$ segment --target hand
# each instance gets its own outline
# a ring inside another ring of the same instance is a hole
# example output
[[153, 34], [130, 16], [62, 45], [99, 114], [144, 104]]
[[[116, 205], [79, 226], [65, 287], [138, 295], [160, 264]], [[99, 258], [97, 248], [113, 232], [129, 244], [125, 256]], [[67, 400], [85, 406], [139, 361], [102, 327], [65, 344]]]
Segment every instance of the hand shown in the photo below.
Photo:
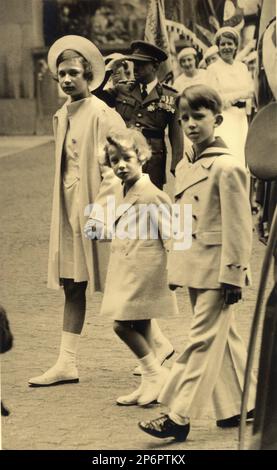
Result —
[[172, 291], [174, 291], [178, 288], [182, 288], [183, 286], [173, 284], [169, 284], [169, 289]]
[[236, 286], [229, 284], [222, 284], [222, 286], [224, 290], [224, 300], [226, 305], [230, 305], [236, 303], [240, 300], [242, 299], [242, 291], [241, 287]]
[[103, 228], [102, 223], [93, 219], [88, 219], [88, 220], [84, 228], [84, 233], [86, 238], [91, 239], [97, 239], [101, 238], [102, 228]]

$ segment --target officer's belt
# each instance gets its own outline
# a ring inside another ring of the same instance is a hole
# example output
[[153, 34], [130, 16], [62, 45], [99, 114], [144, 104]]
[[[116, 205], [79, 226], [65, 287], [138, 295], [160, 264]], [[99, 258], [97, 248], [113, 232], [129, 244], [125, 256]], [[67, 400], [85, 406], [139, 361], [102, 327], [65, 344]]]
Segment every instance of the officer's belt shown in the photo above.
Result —
[[154, 129], [142, 128], [142, 134], [147, 138], [156, 138], [163, 139], [164, 137], [164, 131], [159, 129]]

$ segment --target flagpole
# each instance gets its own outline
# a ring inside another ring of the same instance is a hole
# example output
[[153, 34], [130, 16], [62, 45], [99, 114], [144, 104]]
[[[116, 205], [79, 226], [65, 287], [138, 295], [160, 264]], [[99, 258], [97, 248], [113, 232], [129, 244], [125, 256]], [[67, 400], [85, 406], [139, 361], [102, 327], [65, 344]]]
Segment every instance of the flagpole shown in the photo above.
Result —
[[192, 30], [195, 34], [196, 30], [196, 26], [195, 28], [196, 20], [196, 13], [195, 4], [195, 0], [191, 0], [192, 14]]

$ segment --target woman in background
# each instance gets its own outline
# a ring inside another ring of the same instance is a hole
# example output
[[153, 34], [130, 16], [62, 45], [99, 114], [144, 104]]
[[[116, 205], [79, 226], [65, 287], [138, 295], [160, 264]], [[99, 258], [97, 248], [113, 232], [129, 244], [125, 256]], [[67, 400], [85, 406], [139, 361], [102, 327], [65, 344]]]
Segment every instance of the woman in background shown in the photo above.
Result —
[[177, 78], [174, 83], [173, 86], [180, 94], [188, 87], [193, 85], [204, 84], [206, 83], [206, 76], [207, 72], [203, 69], [198, 69], [197, 51], [192, 47], [185, 47], [179, 52], [178, 57], [178, 61], [181, 68], [182, 72]]
[[223, 27], [217, 31], [215, 38], [215, 42], [218, 47], [220, 59], [208, 67], [207, 74], [208, 84], [216, 90], [220, 95], [223, 102], [223, 124], [217, 128], [216, 135], [221, 137], [230, 149], [232, 154], [240, 160], [243, 165], [245, 165], [245, 158], [244, 149], [248, 128], [248, 124], [246, 110], [246, 100], [253, 96], [254, 88], [252, 79], [245, 64], [235, 59], [239, 46], [240, 35], [234, 28], [228, 27]]

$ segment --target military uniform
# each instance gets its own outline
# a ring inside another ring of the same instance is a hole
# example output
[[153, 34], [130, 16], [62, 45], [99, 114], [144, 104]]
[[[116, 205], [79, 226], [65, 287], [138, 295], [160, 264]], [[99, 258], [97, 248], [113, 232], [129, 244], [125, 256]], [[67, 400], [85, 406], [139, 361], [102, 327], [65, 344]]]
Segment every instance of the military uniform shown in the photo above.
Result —
[[179, 112], [176, 105], [177, 92], [172, 88], [165, 84], [158, 83], [146, 98], [143, 101], [139, 83], [135, 81], [125, 81], [119, 83], [112, 89], [106, 90], [104, 98], [110, 106], [115, 107], [117, 111], [122, 117], [128, 127], [135, 127], [140, 130], [146, 138], [152, 150], [152, 157], [143, 168], [144, 172], [148, 173], [152, 182], [161, 188], [166, 181], [166, 159], [165, 130], [168, 125], [168, 132], [172, 150], [171, 170], [173, 173], [177, 164], [183, 156], [183, 134], [179, 117]]
[[[168, 127], [168, 134], [171, 145], [172, 153], [171, 170], [173, 173], [177, 164], [183, 157], [183, 135], [179, 113], [176, 102], [177, 96], [177, 91], [169, 86], [165, 84], [157, 82], [154, 88], [150, 87], [149, 94], [143, 98], [141, 88], [158, 79], [155, 72], [146, 77], [137, 77], [137, 81], [124, 81], [120, 82], [113, 88], [98, 93], [98, 96], [105, 101], [109, 105], [116, 108], [117, 112], [121, 115], [128, 127], [134, 127], [140, 130], [146, 138], [152, 150], [152, 157], [143, 168], [144, 172], [148, 173], [152, 182], [161, 189], [166, 181], [166, 156], [165, 133], [166, 128]], [[134, 61], [134, 71], [136, 76], [136, 64], [147, 63], [159, 64], [168, 58], [167, 54], [160, 48], [150, 43], [143, 41], [133, 41], [131, 44], [131, 55], [126, 56], [126, 60]]]

